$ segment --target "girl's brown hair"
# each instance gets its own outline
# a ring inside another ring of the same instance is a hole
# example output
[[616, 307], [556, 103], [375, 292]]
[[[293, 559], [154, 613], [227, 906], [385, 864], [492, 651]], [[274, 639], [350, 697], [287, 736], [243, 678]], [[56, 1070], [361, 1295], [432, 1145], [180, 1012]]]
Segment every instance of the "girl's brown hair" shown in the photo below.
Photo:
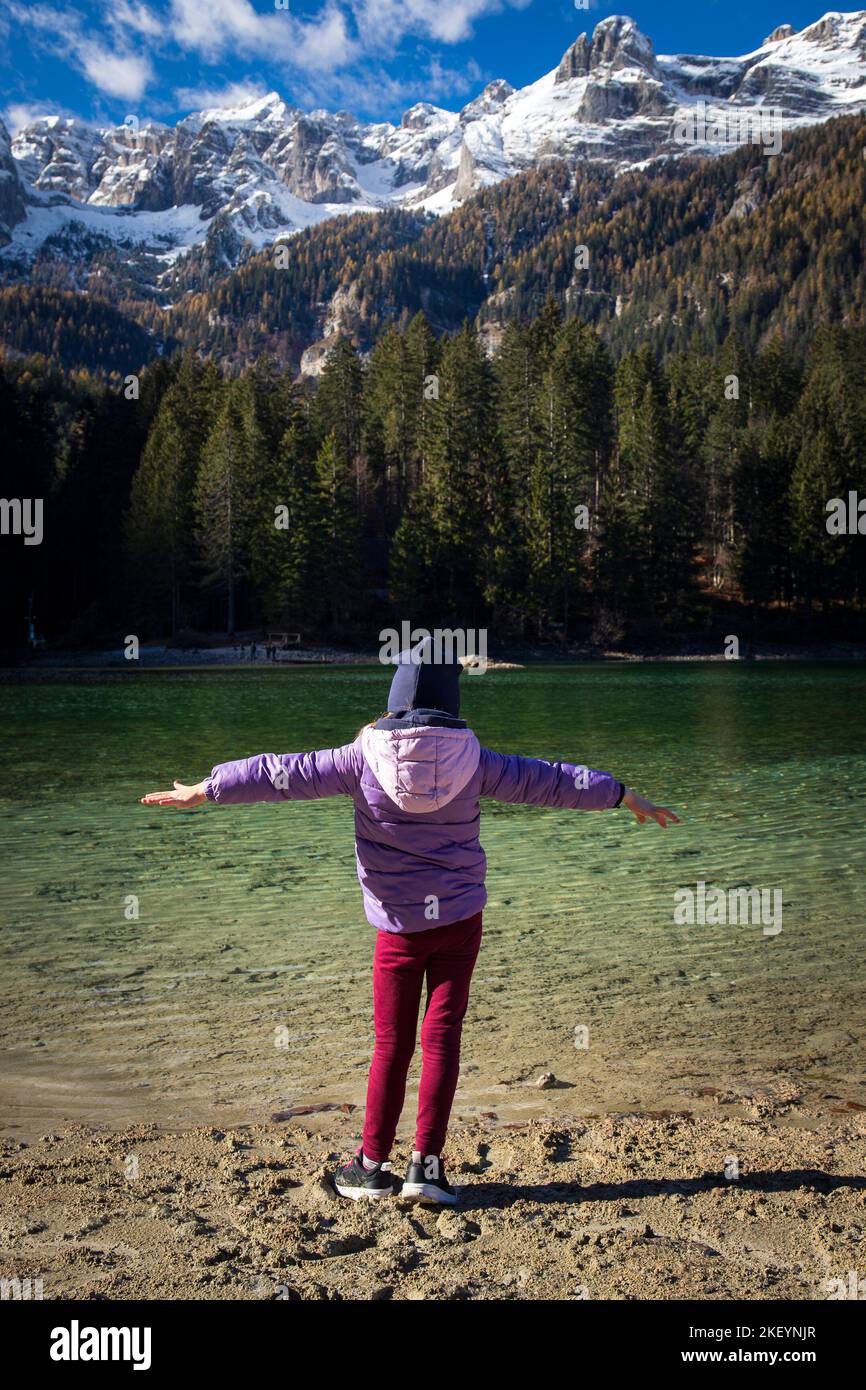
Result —
[[372, 727], [381, 719], [390, 718], [394, 717], [390, 711], [385, 711], [385, 712], [377, 716], [359, 729], [356, 735], [356, 739], [360, 737], [366, 728]]

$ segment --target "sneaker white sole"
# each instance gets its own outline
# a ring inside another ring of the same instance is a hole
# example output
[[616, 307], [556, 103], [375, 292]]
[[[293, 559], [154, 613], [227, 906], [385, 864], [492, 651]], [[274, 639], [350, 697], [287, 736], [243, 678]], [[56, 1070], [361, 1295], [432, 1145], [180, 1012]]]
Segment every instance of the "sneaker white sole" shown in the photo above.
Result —
[[355, 1201], [363, 1199], [378, 1200], [391, 1198], [394, 1194], [393, 1189], [376, 1190], [367, 1188], [349, 1187], [335, 1183], [336, 1191], [342, 1196]]
[[449, 1195], [433, 1184], [423, 1183], [404, 1183], [399, 1194], [404, 1198], [411, 1200], [431, 1201], [437, 1204], [452, 1206], [458, 1204], [459, 1198], [458, 1194]]

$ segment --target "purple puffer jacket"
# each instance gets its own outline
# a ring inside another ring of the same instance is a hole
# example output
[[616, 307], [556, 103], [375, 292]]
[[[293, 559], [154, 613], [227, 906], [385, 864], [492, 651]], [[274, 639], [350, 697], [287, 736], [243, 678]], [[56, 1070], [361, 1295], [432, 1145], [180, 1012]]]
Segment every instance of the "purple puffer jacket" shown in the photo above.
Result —
[[480, 797], [488, 797], [505, 802], [584, 810], [604, 810], [619, 804], [624, 788], [612, 775], [569, 764], [505, 755], [481, 747], [470, 728], [426, 727], [387, 729], [368, 727], [354, 743], [336, 749], [285, 755], [265, 754], [216, 766], [204, 785], [209, 799], [221, 805], [315, 799], [343, 794], [354, 800], [357, 868], [368, 922], [385, 932], [410, 933], [463, 920], [481, 910], [486, 902], [486, 858], [479, 841]]

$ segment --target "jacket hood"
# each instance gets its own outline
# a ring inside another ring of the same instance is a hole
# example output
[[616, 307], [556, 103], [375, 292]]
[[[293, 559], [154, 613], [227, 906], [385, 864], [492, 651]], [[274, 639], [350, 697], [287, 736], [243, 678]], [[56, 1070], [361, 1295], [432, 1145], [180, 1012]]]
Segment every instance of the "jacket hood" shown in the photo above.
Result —
[[480, 744], [471, 729], [438, 726], [391, 728], [366, 727], [362, 734], [362, 749], [367, 763], [388, 797], [403, 811], [421, 813], [437, 811], [454, 800], [469, 782], [480, 762]]

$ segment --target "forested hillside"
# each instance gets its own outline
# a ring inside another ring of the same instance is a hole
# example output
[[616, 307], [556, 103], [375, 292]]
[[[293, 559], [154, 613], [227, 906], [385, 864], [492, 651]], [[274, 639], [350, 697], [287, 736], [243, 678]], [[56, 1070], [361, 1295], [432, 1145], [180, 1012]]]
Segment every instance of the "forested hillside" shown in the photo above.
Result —
[[489, 329], [537, 315], [551, 295], [565, 311], [597, 325], [616, 355], [645, 340], [663, 355], [685, 349], [718, 350], [732, 330], [756, 348], [779, 328], [783, 340], [802, 361], [803, 340], [822, 322], [866, 323], [866, 120], [853, 116], [791, 135], [781, 155], [769, 158], [747, 145], [719, 159], [672, 161], [615, 178], [606, 166], [585, 165], [572, 172], [556, 160], [477, 195], [451, 215], [423, 225], [401, 213], [373, 219], [355, 217], [317, 228], [288, 244], [285, 269], [274, 268], [272, 252], [256, 258], [217, 287], [185, 301], [171, 318], [179, 336], [191, 346], [205, 343], [233, 362], [248, 360], [262, 351], [279, 351], [321, 335], [329, 318], [366, 350], [386, 323], [404, 324], [422, 309], [437, 331], [454, 332], [467, 317]]
[[20, 286], [0, 290], [0, 341], [9, 353], [27, 355], [42, 354], [56, 364], [106, 375], [121, 376], [134, 371], [158, 355], [157, 344], [144, 328], [113, 305], [96, 297], [58, 289]]
[[[551, 295], [565, 312], [595, 324], [616, 357], [645, 340], [663, 357], [683, 350], [719, 351], [731, 330], [756, 349], [776, 333], [800, 362], [813, 331], [822, 323], [863, 324], [866, 319], [864, 258], [866, 190], [866, 119], [854, 115], [788, 135], [781, 154], [772, 158], [747, 145], [717, 159], [672, 160], [615, 178], [608, 166], [584, 164], [573, 171], [555, 159], [482, 192], [439, 220], [401, 211], [336, 218], [248, 259], [228, 276], [211, 250], [195, 252], [173, 271], [173, 289], [184, 291], [174, 307], [129, 297], [129, 286], [119, 287], [114, 308], [146, 330], [155, 345], [182, 344], [235, 371], [266, 352], [298, 371], [305, 348], [341, 331], [367, 352], [384, 326], [404, 327], [421, 310], [438, 334], [455, 332], [465, 320], [476, 321], [495, 347], [505, 323], [536, 316]], [[92, 282], [80, 316], [71, 315], [50, 296], [34, 299], [21, 289], [7, 289], [0, 329], [1, 340], [23, 352], [56, 351], [61, 365], [112, 370], [111, 354], [94, 357], [93, 317], [101, 312]], [[75, 283], [60, 257], [50, 285]], [[136, 348], [135, 328], [112, 324], [105, 341], [120, 332]], [[79, 341], [74, 330], [77, 316], [85, 330]], [[106, 268], [106, 294], [115, 282]]]
[[[664, 175], [629, 174], [619, 179], [596, 209], [583, 199], [575, 216], [532, 248], [506, 262], [496, 284], [508, 316], [522, 316], [545, 294], [552, 293], [579, 316], [597, 324], [616, 353], [644, 340], [663, 354], [685, 349], [714, 350], [732, 330], [754, 348], [779, 330], [783, 341], [801, 360], [805, 337], [821, 322], [866, 323], [866, 124], [859, 118], [832, 122], [797, 134], [779, 157], [766, 158], [750, 147], [691, 168], [670, 164]], [[503, 307], [495, 299], [482, 310], [482, 318], [500, 316]], [[575, 269], [577, 246], [587, 248], [588, 269]]]
[[348, 339], [338, 340], [315, 392], [299, 390], [289, 372], [266, 358], [233, 379], [191, 354], [147, 367], [138, 400], [82, 374], [71, 382], [37, 362], [6, 361], [0, 373], [0, 426], [8, 446], [5, 495], [45, 497], [45, 540], [35, 548], [6, 537], [5, 642], [20, 640], [25, 595], [34, 592], [40, 626], [50, 637], [80, 640], [175, 634], [186, 628], [224, 631], [265, 624], [345, 637], [397, 619], [491, 625], [498, 639], [589, 636], [605, 646], [646, 632], [706, 630], [714, 594], [750, 605], [757, 625], [773, 610], [858, 620], [866, 587], [862, 539], [827, 533], [827, 501], [866, 488], [866, 333], [859, 328], [823, 327], [812, 337], [802, 369], [778, 336], [757, 352], [732, 335], [718, 354], [677, 353], [662, 362], [646, 344], [615, 360], [593, 326], [563, 316], [552, 301], [532, 323], [508, 326], [493, 361], [470, 326], [439, 340], [423, 315], [380, 334], [366, 363]]

